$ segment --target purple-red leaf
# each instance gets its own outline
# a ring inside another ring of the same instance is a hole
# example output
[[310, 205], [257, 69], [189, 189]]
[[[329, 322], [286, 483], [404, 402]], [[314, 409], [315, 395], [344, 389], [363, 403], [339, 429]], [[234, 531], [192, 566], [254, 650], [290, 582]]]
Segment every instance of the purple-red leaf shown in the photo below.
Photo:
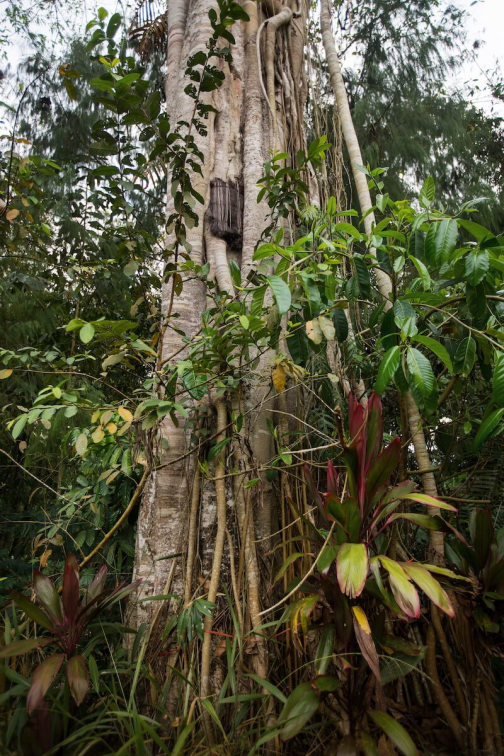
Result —
[[373, 393], [370, 398], [366, 409], [367, 415], [367, 438], [366, 461], [366, 470], [373, 463], [381, 449], [383, 440], [382, 404], [380, 399], [377, 394]]
[[27, 597], [15, 590], [10, 590], [9, 593], [12, 599], [17, 606], [32, 620], [45, 629], [55, 633], [55, 630], [52, 624], [43, 610]]
[[77, 705], [81, 704], [89, 687], [89, 679], [87, 667], [84, 657], [80, 655], [70, 657], [67, 664], [66, 671], [68, 681], [71, 693]]
[[104, 589], [108, 571], [106, 565], [102, 565], [96, 574], [92, 581], [87, 588], [84, 600], [84, 604], [88, 604], [100, 594]]
[[353, 392], [349, 396], [349, 416], [350, 446], [353, 446], [365, 431], [364, 424], [364, 416], [365, 414], [364, 409], [354, 397]]
[[63, 577], [62, 599], [65, 617], [69, 625], [73, 624], [77, 611], [79, 603], [79, 593], [80, 587], [78, 563], [74, 554], [68, 554], [66, 558]]
[[328, 460], [327, 469], [327, 493], [332, 494], [339, 495], [339, 478], [338, 473], [335, 468], [332, 462]]
[[375, 492], [387, 481], [398, 466], [400, 458], [401, 448], [401, 438], [396, 438], [382, 451], [368, 471], [366, 477], [366, 494], [368, 498], [372, 498]]
[[26, 704], [28, 713], [31, 714], [34, 709], [38, 708], [48, 690], [59, 671], [65, 656], [64, 654], [55, 654], [44, 660], [36, 669], [33, 675], [32, 682], [28, 694]]
[[35, 593], [39, 601], [47, 612], [54, 623], [61, 625], [63, 622], [62, 607], [60, 598], [56, 590], [48, 577], [47, 577], [37, 570], [34, 570], [34, 587]]
[[369, 564], [368, 552], [365, 544], [345, 543], [340, 546], [337, 557], [337, 577], [339, 586], [342, 592], [352, 598], [354, 598], [360, 595], [365, 585]]
[[321, 510], [323, 507], [323, 498], [321, 494], [316, 487], [309, 467], [306, 463], [303, 468], [304, 475], [306, 483], [314, 501], [318, 506]]

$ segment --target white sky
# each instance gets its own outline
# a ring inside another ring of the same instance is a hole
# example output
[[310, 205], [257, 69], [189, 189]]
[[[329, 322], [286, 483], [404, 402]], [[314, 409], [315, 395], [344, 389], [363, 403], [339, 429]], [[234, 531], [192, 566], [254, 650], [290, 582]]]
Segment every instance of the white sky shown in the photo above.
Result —
[[[466, 25], [468, 47], [477, 40], [482, 44], [477, 51], [477, 60], [466, 64], [455, 80], [456, 86], [464, 91], [468, 83], [475, 79], [484, 87], [484, 78], [482, 71], [494, 71], [498, 65], [504, 78], [504, 0], [455, 0], [454, 4], [470, 13], [471, 19]], [[504, 103], [493, 103], [488, 91], [475, 94], [472, 101], [489, 112], [493, 104], [494, 112], [504, 117]]]

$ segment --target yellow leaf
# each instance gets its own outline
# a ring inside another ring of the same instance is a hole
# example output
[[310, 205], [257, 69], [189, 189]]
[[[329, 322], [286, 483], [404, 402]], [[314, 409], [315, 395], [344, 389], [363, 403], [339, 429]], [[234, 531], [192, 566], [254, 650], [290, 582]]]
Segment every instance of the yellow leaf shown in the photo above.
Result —
[[120, 417], [124, 420], [128, 422], [130, 422], [133, 420], [133, 416], [131, 412], [127, 409], [123, 406], [119, 407], [117, 411]]
[[116, 433], [117, 429], [117, 425], [115, 423], [111, 422], [106, 427], [107, 431], [111, 434], [112, 434]]
[[20, 213], [21, 212], [17, 209], [10, 209], [6, 214], [6, 219], [10, 221], [14, 220]]
[[286, 374], [285, 370], [282, 365], [278, 364], [272, 371], [272, 378], [275, 389], [279, 394], [284, 391], [286, 383]]
[[0, 380], [8, 378], [13, 372], [13, 370], [11, 369], [2, 369], [4, 370], [0, 370]]
[[106, 425], [112, 418], [114, 413], [112, 411], [108, 410], [102, 414], [101, 419], [100, 421], [102, 425]]
[[106, 483], [108, 484], [110, 483], [119, 475], [120, 471], [121, 470], [116, 470], [107, 478]]
[[40, 559], [40, 567], [42, 568], [46, 567], [50, 557], [52, 553], [52, 549], [51, 551], [50, 549], [45, 551], [42, 555]]
[[126, 422], [120, 429], [117, 434], [119, 436], [121, 436], [128, 431], [128, 430], [131, 426], [131, 422]]
[[25, 441], [21, 441], [19, 444], [19, 448], [21, 452], [24, 452], [27, 447], [27, 442]]
[[104, 432], [102, 428], [98, 426], [92, 434], [92, 439], [95, 443], [99, 443], [103, 438], [104, 436]]
[[91, 422], [95, 424], [98, 420], [100, 414], [100, 410], [98, 408], [93, 414], [91, 418]]
[[352, 609], [356, 619], [358, 623], [361, 628], [367, 635], [371, 635], [371, 629], [367, 618], [362, 608], [358, 606], [354, 606]]
[[319, 345], [322, 341], [323, 335], [318, 318], [313, 320], [306, 322], [306, 330], [307, 336], [313, 343]]

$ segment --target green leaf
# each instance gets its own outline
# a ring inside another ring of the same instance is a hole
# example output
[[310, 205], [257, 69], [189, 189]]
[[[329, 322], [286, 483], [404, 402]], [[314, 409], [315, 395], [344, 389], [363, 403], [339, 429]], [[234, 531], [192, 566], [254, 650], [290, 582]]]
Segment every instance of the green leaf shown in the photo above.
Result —
[[343, 343], [347, 339], [348, 335], [348, 322], [345, 314], [342, 309], [337, 308], [332, 311], [332, 318], [335, 329], [336, 339], [337, 337], [338, 342]]
[[135, 274], [138, 269], [139, 266], [137, 262], [133, 260], [130, 260], [123, 268], [123, 272], [125, 276], [131, 277]]
[[430, 275], [427, 268], [422, 261], [412, 255], [408, 255], [409, 259], [414, 265], [417, 271], [421, 281], [424, 290], [429, 291], [432, 284]]
[[359, 596], [363, 590], [368, 572], [369, 562], [367, 548], [365, 544], [353, 543], [344, 543], [340, 547], [336, 561], [337, 565], [337, 577], [340, 589], [345, 594], [352, 598]]
[[33, 583], [34, 591], [38, 600], [54, 622], [61, 624], [63, 623], [63, 615], [61, 599], [57, 591], [48, 577], [35, 569], [34, 574]]
[[89, 687], [89, 677], [85, 660], [83, 656], [78, 655], [71, 657], [67, 663], [66, 670], [67, 677], [71, 693], [77, 705], [81, 704]]
[[289, 697], [279, 717], [279, 723], [284, 723], [281, 733], [281, 737], [284, 741], [293, 737], [301, 731], [306, 723], [313, 715], [317, 711], [319, 704], [319, 697], [309, 682], [305, 682], [296, 687]]
[[274, 684], [269, 681], [264, 679], [257, 675], [252, 673], [245, 674], [263, 688], [267, 690], [279, 700], [284, 704], [287, 702], [287, 698], [284, 695]]
[[407, 364], [409, 373], [415, 386], [423, 397], [427, 397], [436, 389], [436, 383], [430, 362], [420, 351], [412, 347], [407, 350]]
[[446, 348], [441, 343], [430, 337], [416, 335], [412, 337], [413, 341], [417, 342], [425, 346], [437, 356], [443, 363], [452, 374], [453, 372], [453, 364], [450, 356]]
[[487, 229], [481, 225], [473, 221], [462, 219], [457, 220], [458, 225], [463, 228], [471, 234], [477, 241], [480, 244], [491, 239], [495, 239], [494, 235]]
[[428, 230], [425, 240], [425, 257], [428, 264], [433, 268], [438, 268], [449, 259], [450, 255], [455, 248], [457, 240], [458, 234], [457, 222], [452, 219], [445, 219], [439, 222], [431, 223]]
[[405, 729], [391, 716], [381, 711], [369, 711], [369, 714], [377, 726], [379, 726], [385, 733], [404, 756], [418, 756], [418, 751], [413, 741]]
[[366, 299], [370, 297], [371, 286], [369, 270], [363, 257], [356, 252], [353, 256], [353, 261], [356, 272], [357, 279], [359, 284], [359, 289], [361, 297]]
[[493, 431], [495, 430], [504, 414], [504, 407], [494, 411], [482, 422], [474, 440], [473, 445], [474, 450], [478, 451]]
[[83, 456], [87, 450], [88, 441], [87, 437], [85, 433], [81, 433], [78, 437], [75, 446], [76, 451], [79, 456]]
[[424, 505], [434, 507], [448, 511], [457, 512], [457, 509], [453, 506], [435, 497], [419, 492], [413, 492], [400, 495], [396, 498], [403, 500], [409, 500], [424, 504]]
[[385, 389], [392, 379], [401, 361], [401, 354], [400, 347], [396, 345], [390, 348], [385, 354], [380, 364], [374, 390], [378, 395], [382, 395]]
[[268, 283], [273, 292], [278, 309], [280, 315], [286, 314], [289, 310], [291, 303], [291, 294], [288, 285], [278, 276], [274, 275], [267, 278]]
[[425, 179], [425, 180], [421, 188], [419, 196], [419, 202], [421, 207], [427, 209], [431, 205], [435, 198], [435, 183], [433, 178], [430, 176]]
[[90, 323], [86, 323], [80, 330], [79, 335], [82, 342], [86, 344], [91, 341], [95, 333], [95, 327]]
[[15, 604], [32, 620], [45, 629], [55, 633], [54, 627], [42, 609], [27, 597], [15, 590], [10, 590], [10, 595]]
[[455, 374], [459, 374], [466, 377], [472, 370], [476, 356], [476, 341], [470, 336], [462, 340], [457, 348], [454, 358], [453, 370]]
[[22, 432], [28, 420], [28, 414], [24, 414], [17, 419], [12, 430], [12, 435], [13, 439], [17, 439]]
[[118, 13], [114, 13], [111, 18], [109, 22], [107, 27], [106, 34], [109, 39], [112, 39], [117, 31], [121, 23], [122, 19], [121, 15]]
[[8, 658], [8, 657], [21, 655], [33, 650], [47, 645], [54, 642], [54, 639], [42, 638], [32, 638], [32, 639], [16, 641], [0, 647], [0, 659]]
[[216, 458], [225, 447], [231, 440], [231, 437], [228, 437], [216, 443], [210, 450], [208, 456], [208, 461], [211, 461]]
[[27, 710], [30, 715], [40, 705], [45, 695], [58, 673], [65, 658], [65, 654], [55, 654], [45, 659], [35, 670], [26, 701]]
[[479, 284], [484, 279], [489, 268], [489, 253], [485, 250], [475, 249], [468, 254], [465, 259], [465, 276], [470, 285], [475, 286]]
[[492, 387], [494, 400], [499, 407], [504, 407], [504, 353], [497, 353], [495, 359], [495, 363], [493, 375]]
[[231, 259], [229, 262], [229, 266], [232, 280], [235, 286], [241, 286], [241, 271], [238, 265], [235, 260]]
[[414, 586], [412, 585], [402, 567], [395, 561], [381, 554], [378, 558], [389, 574], [390, 587], [397, 603], [403, 612], [409, 617], [416, 618], [420, 617], [420, 602], [418, 594]]
[[430, 599], [438, 607], [451, 618], [455, 618], [455, 613], [452, 605], [446, 593], [436, 579], [421, 565], [413, 563], [403, 563], [401, 565], [406, 573]]

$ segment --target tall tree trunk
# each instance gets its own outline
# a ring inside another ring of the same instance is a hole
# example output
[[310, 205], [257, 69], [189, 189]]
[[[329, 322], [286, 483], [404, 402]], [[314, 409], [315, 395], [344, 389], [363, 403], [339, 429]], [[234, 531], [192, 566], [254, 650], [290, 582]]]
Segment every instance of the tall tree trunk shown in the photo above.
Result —
[[[366, 234], [371, 235], [375, 222], [373, 206], [366, 175], [357, 167], [363, 165], [361, 150], [350, 110], [348, 98], [335, 45], [331, 24], [329, 0], [320, 0], [320, 19], [323, 44], [336, 104], [345, 142], [351, 163], [352, 173], [357, 191], [360, 209], [363, 216]], [[422, 482], [425, 492], [433, 496], [437, 496], [437, 488], [434, 476], [429, 470], [430, 462], [425, 433], [423, 429], [421, 416], [413, 397], [409, 391], [405, 398], [409, 428], [418, 466], [422, 473]], [[392, 306], [393, 290], [392, 282], [388, 274], [379, 268], [374, 268], [378, 289], [386, 301], [385, 308], [388, 309]], [[430, 531], [430, 546], [437, 559], [441, 559], [443, 555], [443, 533]], [[439, 510], [430, 508], [429, 514], [440, 514]], [[370, 252], [376, 260], [376, 249], [370, 248]]]
[[[231, 257], [240, 265], [244, 282], [252, 266], [253, 253], [265, 224], [267, 207], [257, 203], [258, 183], [273, 145], [293, 155], [304, 145], [302, 118], [306, 88], [303, 63], [307, 7], [302, 2], [296, 12], [274, 0], [266, 0], [263, 4], [245, 0], [243, 4], [250, 21], [233, 25], [232, 65], [219, 61], [226, 78], [221, 88], [206, 96], [217, 112], [209, 115], [207, 137], [198, 136], [198, 146], [204, 156], [203, 176], [193, 175], [193, 185], [206, 202], [199, 210], [199, 224], [188, 233], [192, 260], [197, 264], [207, 263], [220, 292], [235, 296], [229, 266]], [[197, 594], [216, 600], [223, 592], [229, 571], [221, 568], [221, 559], [230, 559], [226, 549], [235, 534], [234, 548], [243, 550], [241, 559], [232, 560], [231, 572], [238, 564], [244, 575], [237, 576], [247, 595], [246, 631], [260, 623], [260, 572], [255, 541], [271, 533], [272, 488], [266, 480], [244, 494], [245, 472], [230, 485], [225, 479], [225, 454], [217, 456], [214, 475], [218, 485], [197, 473], [196, 453], [190, 453], [189, 434], [167, 419], [160, 430], [168, 445], [157, 470], [153, 472], [139, 512], [134, 576], [143, 578], [140, 592], [132, 606], [130, 621], [137, 626], [155, 615], [159, 628], [150, 626], [155, 638], [168, 609], [168, 602], [141, 602], [141, 598], [175, 593], [189, 603]], [[264, 358], [255, 372], [267, 376], [261, 380], [244, 384], [234, 397], [216, 399], [212, 390], [208, 392], [205, 411], [214, 424], [210, 432], [229, 436], [230, 409], [243, 414], [245, 427], [233, 436], [234, 451], [229, 456], [232, 466], [241, 470], [260, 467], [274, 456], [266, 420], [273, 410]], [[184, 92], [186, 59], [205, 47], [212, 32], [207, 13], [216, 3], [206, 0], [170, 0], [167, 21], [168, 48], [166, 85], [167, 106], [172, 128], [180, 121], [190, 122], [194, 103]], [[182, 293], [175, 296], [172, 310], [178, 314], [176, 322], [168, 321], [162, 345], [162, 363], [175, 354], [182, 360], [189, 352], [180, 331], [191, 340], [198, 332], [207, 303], [204, 285], [195, 278], [184, 282]], [[209, 221], [208, 211], [218, 187], [220, 192], [238, 191], [243, 198], [243, 206], [227, 207], [237, 233], [231, 250], [216, 224]], [[206, 618], [201, 671], [201, 695], [206, 696], [213, 692], [211, 666], [212, 618]], [[259, 638], [255, 638], [258, 650], [251, 658], [259, 675], [266, 677], [267, 660]], [[163, 286], [163, 313], [169, 316], [173, 294], [171, 284]], [[274, 76], [279, 57], [283, 76]], [[168, 209], [171, 213], [171, 197], [168, 191]]]

